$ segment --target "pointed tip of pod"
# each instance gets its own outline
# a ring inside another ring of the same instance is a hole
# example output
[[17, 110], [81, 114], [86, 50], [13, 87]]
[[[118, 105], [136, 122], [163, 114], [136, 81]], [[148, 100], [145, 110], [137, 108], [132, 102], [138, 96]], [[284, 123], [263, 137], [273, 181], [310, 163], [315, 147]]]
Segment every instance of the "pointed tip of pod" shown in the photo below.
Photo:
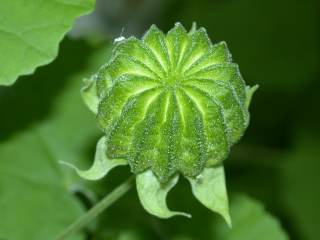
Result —
[[185, 34], [187, 34], [187, 30], [185, 28], [180, 22], [176, 22], [173, 28], [168, 31], [167, 36], [170, 32], [179, 31], [180, 31], [184, 33]]
[[192, 23], [192, 25], [190, 29], [189, 34], [190, 34], [194, 33], [197, 29], [197, 24], [194, 20]]
[[152, 24], [149, 29], [150, 30], [159, 30], [159, 29], [156, 24]]
[[162, 32], [158, 27], [156, 24], [152, 24], [149, 29], [145, 32], [143, 36], [144, 36], [151, 32]]
[[175, 25], [175, 27], [183, 27], [184, 28], [182, 24], [180, 23], [182, 22], [176, 22]]

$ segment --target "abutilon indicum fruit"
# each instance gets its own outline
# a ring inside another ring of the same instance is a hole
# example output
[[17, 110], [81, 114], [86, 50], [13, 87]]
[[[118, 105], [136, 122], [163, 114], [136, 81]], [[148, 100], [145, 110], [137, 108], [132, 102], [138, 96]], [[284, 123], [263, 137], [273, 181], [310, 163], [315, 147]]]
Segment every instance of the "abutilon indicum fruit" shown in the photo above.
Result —
[[86, 82], [81, 94], [91, 110], [96, 114], [98, 123], [105, 135], [98, 142], [93, 166], [87, 171], [76, 170], [81, 177], [92, 180], [97, 180], [103, 177], [114, 167], [128, 164], [132, 172], [136, 177], [136, 186], [141, 203], [148, 212], [161, 218], [167, 218], [177, 215], [190, 216], [185, 213], [170, 211], [166, 203], [166, 195], [178, 182], [179, 175], [184, 176], [190, 182], [193, 195], [204, 205], [213, 211], [222, 215], [228, 224], [231, 224], [228, 207], [228, 202], [223, 165], [223, 160], [227, 158], [231, 146], [240, 139], [249, 123], [248, 107], [255, 88], [246, 86], [239, 71], [237, 64], [233, 63], [225, 42], [212, 44], [204, 28], [193, 29], [188, 33], [181, 24], [177, 23], [166, 35], [154, 25], [145, 33], [141, 40], [133, 37], [116, 41], [111, 59], [92, 77]]

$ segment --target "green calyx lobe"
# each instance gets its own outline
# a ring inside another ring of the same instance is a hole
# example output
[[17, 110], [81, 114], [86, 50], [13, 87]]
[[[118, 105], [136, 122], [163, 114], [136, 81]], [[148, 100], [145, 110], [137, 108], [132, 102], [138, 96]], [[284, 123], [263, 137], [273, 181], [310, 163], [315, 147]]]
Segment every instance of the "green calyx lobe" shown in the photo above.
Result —
[[167, 182], [178, 172], [189, 178], [195, 178], [202, 172], [205, 167], [214, 167], [220, 164], [227, 156], [230, 148], [243, 134], [249, 122], [248, 102], [251, 97], [252, 89], [246, 87], [236, 64], [232, 63], [231, 56], [225, 43], [212, 44], [206, 32], [203, 28], [188, 33], [181, 24], [177, 23], [166, 35], [154, 25], [145, 34], [141, 40], [132, 37], [116, 43], [111, 61], [101, 68], [95, 77], [96, 82], [98, 99], [97, 118], [100, 126], [104, 131], [107, 157], [111, 159], [127, 159], [133, 173], [138, 174], [150, 169], [161, 183]]

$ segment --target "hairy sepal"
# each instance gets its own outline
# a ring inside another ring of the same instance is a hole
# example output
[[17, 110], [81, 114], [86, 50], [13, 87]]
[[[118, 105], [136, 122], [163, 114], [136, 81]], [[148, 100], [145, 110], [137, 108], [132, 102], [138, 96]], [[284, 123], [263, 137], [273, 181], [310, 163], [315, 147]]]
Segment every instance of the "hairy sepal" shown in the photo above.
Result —
[[170, 180], [170, 181], [165, 184], [161, 184], [151, 170], [148, 170], [136, 176], [136, 184], [139, 197], [142, 205], [146, 211], [153, 215], [157, 216], [157, 217], [166, 219], [178, 215], [191, 218], [191, 215], [182, 212], [172, 211], [168, 209], [166, 201], [167, 195], [168, 193], [176, 184], [178, 182], [179, 176], [177, 175]]
[[106, 150], [106, 145], [105, 141], [106, 141], [105, 137], [102, 137], [98, 142], [97, 144], [95, 156], [93, 165], [87, 170], [81, 170], [79, 169], [75, 166], [69, 163], [65, 162], [60, 162], [72, 168], [76, 171], [79, 176], [87, 180], [98, 180], [104, 177], [114, 168], [118, 166], [126, 165], [127, 161], [124, 159], [110, 159], [107, 157]]
[[224, 170], [223, 166], [213, 168], [205, 168], [203, 172], [196, 178], [188, 178], [189, 182], [190, 182], [193, 194], [201, 203], [212, 211], [217, 213], [221, 215], [225, 220], [231, 228], [231, 220], [229, 212], [229, 208], [228, 199], [225, 181], [225, 177]]

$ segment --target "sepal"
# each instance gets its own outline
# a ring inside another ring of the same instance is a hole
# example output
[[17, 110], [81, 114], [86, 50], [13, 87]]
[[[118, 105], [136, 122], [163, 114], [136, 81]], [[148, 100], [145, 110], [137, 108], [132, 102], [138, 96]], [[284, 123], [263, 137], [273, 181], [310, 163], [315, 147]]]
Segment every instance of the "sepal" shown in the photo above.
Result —
[[166, 198], [168, 193], [176, 184], [178, 182], [179, 176], [177, 175], [170, 180], [170, 181], [165, 184], [161, 184], [151, 170], [148, 170], [136, 176], [136, 183], [137, 189], [141, 204], [142, 204], [145, 210], [151, 214], [164, 219], [179, 215], [191, 218], [189, 214], [181, 212], [172, 211], [168, 209], [166, 202]]
[[193, 195], [205, 206], [211, 210], [221, 215], [225, 220], [231, 228], [231, 220], [229, 212], [229, 208], [228, 199], [225, 181], [225, 177], [224, 170], [223, 166], [213, 168], [204, 168], [203, 172], [196, 178], [188, 178], [192, 188]]
[[246, 86], [246, 102], [245, 102], [247, 109], [249, 108], [251, 101], [252, 97], [255, 92], [259, 87], [259, 85], [256, 85], [252, 87], [248, 86]]
[[97, 83], [96, 79], [97, 77], [98, 76], [94, 75], [92, 77], [88, 79], [84, 79], [84, 83], [82, 88], [81, 89], [81, 95], [84, 101], [87, 106], [93, 113], [97, 114], [98, 110], [99, 100], [97, 93], [96, 85]]
[[106, 176], [109, 172], [109, 171], [118, 166], [125, 165], [128, 163], [125, 159], [109, 159], [107, 156], [106, 152], [106, 148], [105, 137], [102, 137], [98, 142], [97, 144], [94, 162], [90, 169], [86, 170], [81, 170], [79, 169], [75, 166], [69, 163], [65, 162], [60, 162], [72, 168], [76, 171], [79, 176], [87, 180], [98, 180]]

